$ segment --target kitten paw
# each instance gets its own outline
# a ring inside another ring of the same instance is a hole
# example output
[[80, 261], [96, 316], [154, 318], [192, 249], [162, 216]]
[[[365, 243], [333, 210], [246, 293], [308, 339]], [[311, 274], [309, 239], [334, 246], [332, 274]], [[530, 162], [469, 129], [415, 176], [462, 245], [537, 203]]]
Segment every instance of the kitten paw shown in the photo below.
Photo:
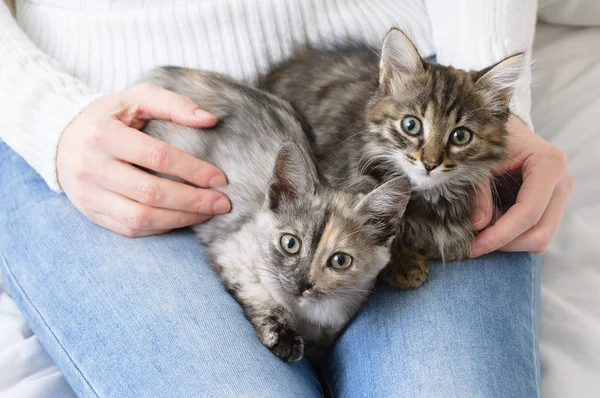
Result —
[[391, 286], [401, 289], [410, 289], [419, 287], [429, 278], [429, 268], [426, 262], [424, 261], [415, 262], [401, 267], [389, 267], [383, 272], [382, 279]]
[[304, 340], [292, 329], [283, 325], [279, 325], [263, 335], [261, 339], [264, 345], [268, 347], [274, 354], [283, 360], [288, 362], [292, 362], [300, 360], [304, 353]]
[[271, 351], [280, 358], [288, 362], [292, 362], [300, 360], [302, 358], [304, 351], [304, 343], [302, 339], [295, 331], [288, 329], [284, 329], [279, 332], [277, 342], [271, 347]]

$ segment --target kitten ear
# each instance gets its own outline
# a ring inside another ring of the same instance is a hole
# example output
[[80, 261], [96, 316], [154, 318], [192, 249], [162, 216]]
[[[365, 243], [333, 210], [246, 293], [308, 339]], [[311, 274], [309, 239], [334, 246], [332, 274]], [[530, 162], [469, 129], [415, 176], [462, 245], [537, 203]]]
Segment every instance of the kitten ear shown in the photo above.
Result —
[[422, 72], [424, 69], [422, 60], [416, 48], [404, 33], [398, 29], [392, 28], [388, 33], [384, 39], [382, 46], [380, 65], [379, 80], [380, 84], [386, 88], [386, 92], [389, 92], [392, 79], [396, 78], [402, 74], [412, 74]]
[[480, 76], [477, 80], [477, 85], [486, 90], [491, 91], [494, 96], [498, 97], [507, 102], [509, 101], [515, 86], [525, 66], [525, 57], [523, 52], [509, 57], [490, 67], [479, 72]]
[[374, 228], [379, 237], [383, 242], [396, 234], [400, 225], [401, 220], [411, 196], [411, 186], [408, 178], [403, 176], [396, 177], [384, 183], [363, 198], [357, 205], [356, 210], [360, 214], [366, 214], [367, 218], [366, 224]]
[[290, 142], [286, 142], [281, 145], [277, 153], [267, 195], [268, 204], [273, 211], [277, 210], [283, 202], [292, 203], [296, 201], [300, 198], [315, 192], [317, 183], [314, 164], [308, 160], [298, 145]]

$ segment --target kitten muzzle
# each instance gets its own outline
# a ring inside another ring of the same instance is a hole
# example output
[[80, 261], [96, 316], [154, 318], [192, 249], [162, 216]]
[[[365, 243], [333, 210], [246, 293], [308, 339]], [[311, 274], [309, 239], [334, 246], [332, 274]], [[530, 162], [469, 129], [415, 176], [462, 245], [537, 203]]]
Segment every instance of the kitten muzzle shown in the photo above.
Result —
[[303, 281], [299, 286], [300, 294], [302, 294], [306, 293], [313, 287], [312, 283], [311, 283], [307, 281]]
[[428, 174], [440, 165], [440, 162], [436, 161], [432, 161], [427, 159], [422, 159], [421, 161], [424, 167]]

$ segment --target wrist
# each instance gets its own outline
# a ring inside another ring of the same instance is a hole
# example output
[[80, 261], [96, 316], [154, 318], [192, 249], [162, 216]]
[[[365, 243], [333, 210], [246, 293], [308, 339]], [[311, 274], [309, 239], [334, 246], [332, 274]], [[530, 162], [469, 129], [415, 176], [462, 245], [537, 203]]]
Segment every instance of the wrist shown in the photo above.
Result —
[[31, 150], [36, 152], [36, 156], [26, 160], [42, 177], [52, 191], [61, 192], [62, 190], [59, 182], [57, 168], [57, 159], [58, 149], [63, 135], [76, 117], [102, 94], [82, 93], [56, 93], [55, 99], [43, 110], [46, 116], [37, 121], [40, 128], [43, 123], [44, 133], [30, 137], [34, 142], [29, 143]]

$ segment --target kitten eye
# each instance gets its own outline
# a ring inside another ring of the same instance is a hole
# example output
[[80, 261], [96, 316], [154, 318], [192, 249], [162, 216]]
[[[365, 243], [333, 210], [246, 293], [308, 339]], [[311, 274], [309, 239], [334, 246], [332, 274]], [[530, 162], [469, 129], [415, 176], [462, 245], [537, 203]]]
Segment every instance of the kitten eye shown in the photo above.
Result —
[[280, 244], [283, 250], [290, 254], [296, 254], [299, 252], [300, 248], [300, 243], [299, 239], [292, 235], [286, 234], [282, 236], [280, 240]]
[[472, 137], [472, 133], [468, 130], [464, 128], [460, 128], [453, 131], [450, 138], [452, 144], [461, 146], [466, 144], [470, 142]]
[[420, 120], [415, 117], [411, 116], [406, 116], [408, 117], [403, 118], [401, 122], [401, 126], [403, 131], [410, 135], [414, 135], [415, 136], [420, 134], [421, 130], [421, 124]]
[[349, 267], [352, 263], [353, 260], [351, 256], [347, 254], [343, 253], [336, 253], [330, 258], [330, 263], [333, 268], [340, 269], [345, 269]]

